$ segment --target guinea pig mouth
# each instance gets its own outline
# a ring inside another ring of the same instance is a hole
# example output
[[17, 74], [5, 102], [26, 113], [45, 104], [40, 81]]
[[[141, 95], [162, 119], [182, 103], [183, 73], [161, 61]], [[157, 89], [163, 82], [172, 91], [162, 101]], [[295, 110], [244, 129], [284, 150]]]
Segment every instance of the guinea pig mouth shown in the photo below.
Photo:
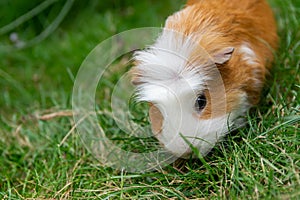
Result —
[[150, 104], [149, 114], [151, 125], [152, 131], [154, 135], [157, 135], [161, 133], [162, 131], [163, 121], [164, 119], [162, 114], [158, 108], [153, 104]]

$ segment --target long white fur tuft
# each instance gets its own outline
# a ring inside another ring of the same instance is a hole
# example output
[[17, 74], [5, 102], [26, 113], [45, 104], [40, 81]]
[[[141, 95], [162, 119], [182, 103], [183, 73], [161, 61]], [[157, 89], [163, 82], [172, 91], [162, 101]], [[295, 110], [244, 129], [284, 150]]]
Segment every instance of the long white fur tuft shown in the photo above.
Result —
[[[139, 63], [137, 69], [141, 75], [141, 77], [143, 84], [138, 86], [138, 98], [139, 100], [155, 102], [156, 98], [160, 99], [168, 93], [169, 89], [181, 90], [183, 85], [190, 87], [189, 90], [201, 90], [210, 77], [206, 76], [204, 71], [199, 71], [201, 68], [193, 66], [189, 59], [197, 47], [192, 36], [184, 36], [181, 34], [174, 31], [165, 29], [154, 45], [145, 50], [136, 52], [134, 56], [135, 60]], [[182, 84], [182, 82], [188, 83], [186, 84]]]

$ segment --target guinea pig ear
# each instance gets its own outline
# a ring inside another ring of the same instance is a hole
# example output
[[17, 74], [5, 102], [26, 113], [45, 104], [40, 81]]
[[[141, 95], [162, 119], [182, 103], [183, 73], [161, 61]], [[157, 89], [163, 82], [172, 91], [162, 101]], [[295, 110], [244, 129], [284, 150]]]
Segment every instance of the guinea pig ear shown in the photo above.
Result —
[[231, 57], [233, 52], [234, 52], [234, 47], [226, 47], [222, 49], [221, 50], [216, 52], [213, 56], [214, 62], [217, 64], [223, 64], [228, 61]]

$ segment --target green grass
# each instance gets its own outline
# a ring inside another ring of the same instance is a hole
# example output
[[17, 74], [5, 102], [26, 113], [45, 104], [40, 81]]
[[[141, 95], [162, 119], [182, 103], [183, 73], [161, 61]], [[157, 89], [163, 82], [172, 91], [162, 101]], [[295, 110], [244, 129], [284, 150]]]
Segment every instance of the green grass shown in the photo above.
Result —
[[[215, 199], [300, 199], [300, 135], [299, 120], [300, 100], [299, 96], [300, 84], [300, 2], [295, 0], [282, 1], [278, 0], [269, 0], [276, 14], [281, 42], [275, 63], [259, 106], [253, 108], [247, 117], [249, 125], [232, 133], [206, 157], [200, 160], [180, 160], [162, 170], [142, 174], [119, 171], [103, 166], [87, 151], [76, 133], [72, 132], [65, 138], [74, 125], [73, 117], [55, 117], [48, 120], [40, 120], [38, 116], [48, 113], [70, 110], [73, 82], [82, 61], [99, 42], [119, 32], [132, 28], [150, 26], [161, 26], [168, 15], [181, 8], [184, 2], [171, 0], [161, 1], [152, 1], [115, 0], [108, 4], [90, 0], [90, 6], [77, 0], [61, 25], [49, 37], [32, 47], [17, 51], [12, 51], [7, 48], [10, 44], [7, 33], [0, 36], [0, 99], [0, 198], [7, 199], [46, 198], [73, 198], [152, 199], [190, 199], [194, 198]], [[43, 30], [56, 16], [64, 4], [59, 2], [13, 31], [18, 33], [21, 39], [30, 40]], [[1, 26], [5, 25], [28, 10], [36, 6], [38, 2], [24, 5], [19, 2], [17, 6], [3, 2], [0, 8]], [[101, 83], [105, 89], [98, 91], [102, 109], [109, 109], [109, 93], [123, 70], [111, 70]], [[106, 129], [114, 134], [118, 133], [111, 118], [102, 116], [101, 121]], [[140, 110], [135, 116], [145, 116], [145, 106], [141, 105]], [[141, 144], [133, 140], [133, 148], [140, 148]], [[139, 122], [147, 124], [143, 117], [135, 119]]]

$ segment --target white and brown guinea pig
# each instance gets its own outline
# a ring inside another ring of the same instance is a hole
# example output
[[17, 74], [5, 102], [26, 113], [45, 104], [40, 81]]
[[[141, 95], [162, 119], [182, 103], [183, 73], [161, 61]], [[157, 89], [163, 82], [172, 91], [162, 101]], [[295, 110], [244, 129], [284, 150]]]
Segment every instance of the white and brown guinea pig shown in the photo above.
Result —
[[135, 53], [134, 58], [136, 65], [132, 68], [133, 82], [137, 87], [137, 98], [141, 101], [146, 101], [150, 103], [149, 114], [153, 133], [164, 147], [168, 151], [179, 157], [187, 157], [192, 151], [190, 147], [192, 144], [203, 155], [207, 154], [218, 141], [233, 127], [240, 127], [242, 118], [250, 107], [258, 103], [261, 91], [264, 84], [266, 74], [273, 59], [278, 40], [275, 21], [272, 11], [265, 0], [190, 0], [183, 9], [168, 17], [162, 32], [153, 45]]

